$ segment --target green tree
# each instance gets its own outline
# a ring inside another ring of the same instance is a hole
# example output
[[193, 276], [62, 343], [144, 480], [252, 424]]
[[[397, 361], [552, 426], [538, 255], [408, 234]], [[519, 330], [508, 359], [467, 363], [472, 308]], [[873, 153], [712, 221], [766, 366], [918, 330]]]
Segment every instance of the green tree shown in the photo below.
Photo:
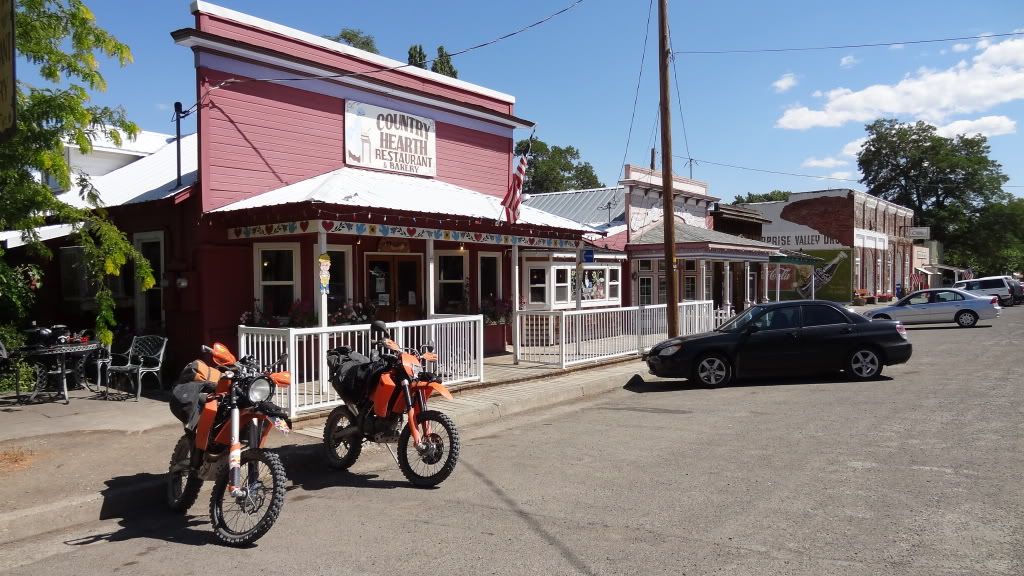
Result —
[[[138, 133], [138, 127], [127, 119], [123, 109], [89, 105], [90, 91], [103, 91], [107, 86], [99, 70], [98, 56], [114, 59], [123, 67], [131, 61], [130, 49], [96, 24], [92, 13], [81, 0], [17, 0], [15, 37], [18, 56], [35, 68], [48, 85], [36, 86], [19, 81], [16, 88], [17, 132], [0, 149], [0, 228], [4, 230], [22, 230], [31, 252], [39, 258], [52, 256], [34, 229], [47, 224], [75, 224], [75, 240], [84, 247], [86, 272], [96, 289], [97, 312], [96, 331], [100, 340], [109, 343], [112, 337], [114, 301], [104, 279], [119, 275], [126, 262], [134, 261], [137, 285], [146, 290], [155, 284], [149, 264], [107, 217], [85, 175], [73, 173], [65, 158], [64, 142], [73, 142], [84, 154], [92, 151], [92, 139], [102, 135], [117, 143]], [[0, 248], [0, 323], [22, 321], [33, 299], [31, 287], [39, 282], [38, 267], [11, 265], [8, 255]], [[55, 178], [64, 189], [70, 189], [73, 183], [94, 209], [78, 209], [60, 201], [38, 177], [43, 172]]]
[[443, 45], [437, 47], [437, 56], [431, 66], [431, 71], [451, 77], [456, 78], [458, 77], [458, 72], [451, 62], [450, 54], [445, 49]]
[[970, 220], [970, 228], [974, 233], [964, 236], [945, 249], [945, 260], [955, 265], [972, 268], [978, 275], [997, 275], [1024, 271], [1024, 198], [1014, 198], [1004, 203], [992, 203], [980, 209], [977, 215]]
[[861, 181], [868, 189], [868, 193], [913, 209], [917, 220], [923, 225], [930, 226], [933, 238], [945, 243], [947, 249], [965, 248], [956, 244], [967, 241], [982, 210], [991, 205], [1008, 201], [1012, 196], [1001, 188], [1008, 179], [1003, 173], [999, 163], [989, 158], [990, 149], [986, 138], [980, 134], [973, 136], [960, 135], [950, 138], [939, 135], [935, 127], [923, 122], [901, 123], [893, 119], [880, 119], [866, 126], [868, 137], [858, 156], [858, 165], [863, 175]]
[[735, 195], [734, 204], [765, 202], [778, 201], [788, 201], [791, 191], [785, 191], [776, 189], [766, 193], [754, 193], [748, 192], [745, 196], [741, 195]]
[[516, 155], [523, 155], [529, 146], [527, 177], [523, 187], [524, 193], [538, 193], [603, 187], [590, 163], [580, 161], [580, 152], [573, 146], [562, 147], [549, 145], [539, 139], [533, 139], [531, 146], [527, 140], [518, 141], [515, 148]]
[[426, 70], [426, 65], [427, 57], [422, 45], [419, 44], [411, 45], [408, 51], [408, 56], [407, 63]]
[[375, 41], [373, 36], [355, 28], [342, 28], [337, 35], [325, 35], [324, 37], [333, 41], [343, 43], [362, 50], [376, 54], [379, 54]]

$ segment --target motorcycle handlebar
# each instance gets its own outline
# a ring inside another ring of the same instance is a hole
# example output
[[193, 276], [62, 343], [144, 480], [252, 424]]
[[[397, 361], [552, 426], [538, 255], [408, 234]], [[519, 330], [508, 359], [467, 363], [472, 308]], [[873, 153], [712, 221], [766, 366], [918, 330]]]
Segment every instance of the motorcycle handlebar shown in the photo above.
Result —
[[201, 346], [201, 351], [204, 353], [211, 354], [213, 353], [213, 349], [211, 347], [204, 345]]

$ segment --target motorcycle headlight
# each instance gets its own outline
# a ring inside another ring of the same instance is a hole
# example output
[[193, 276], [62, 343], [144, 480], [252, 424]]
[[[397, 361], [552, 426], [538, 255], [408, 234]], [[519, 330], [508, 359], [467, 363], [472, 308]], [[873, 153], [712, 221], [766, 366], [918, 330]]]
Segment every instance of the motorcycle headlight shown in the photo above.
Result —
[[673, 355], [680, 350], [682, 346], [679, 344], [675, 344], [677, 345], [672, 345], [662, 349], [658, 353], [659, 356], [669, 356]]
[[256, 403], [264, 401], [268, 399], [272, 396], [274, 390], [274, 386], [266, 377], [260, 377], [255, 379], [250, 383], [247, 394], [248, 400], [252, 403]]

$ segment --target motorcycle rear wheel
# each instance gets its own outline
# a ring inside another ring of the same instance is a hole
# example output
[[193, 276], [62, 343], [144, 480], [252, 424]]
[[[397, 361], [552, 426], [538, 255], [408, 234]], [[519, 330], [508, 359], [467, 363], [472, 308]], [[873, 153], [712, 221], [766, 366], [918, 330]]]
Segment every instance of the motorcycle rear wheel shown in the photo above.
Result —
[[360, 455], [362, 447], [362, 434], [358, 432], [354, 435], [343, 438], [336, 437], [337, 432], [347, 427], [355, 424], [355, 420], [348, 406], [344, 405], [335, 408], [330, 414], [325, 424], [323, 436], [323, 445], [327, 464], [332, 468], [339, 470], [346, 470], [354, 464]]
[[167, 489], [167, 504], [172, 511], [184, 513], [188, 511], [195, 502], [203, 485], [203, 481], [191, 467], [191, 458], [192, 442], [189, 434], [184, 434], [178, 441], [172, 453], [169, 466]]
[[[431, 487], [441, 483], [452, 473], [457, 463], [460, 449], [459, 435], [454, 423], [446, 414], [436, 411], [425, 411], [417, 416], [419, 431], [426, 445], [421, 453], [411, 441], [410, 423], [402, 429], [398, 444], [398, 462], [404, 476], [416, 487]], [[425, 433], [429, 425], [430, 434]]]
[[[227, 468], [218, 478], [213, 488], [210, 506], [210, 513], [216, 539], [230, 546], [247, 546], [262, 537], [274, 524], [283, 506], [287, 482], [283, 465], [278, 455], [272, 452], [251, 449], [243, 452], [241, 459], [241, 476], [247, 492], [245, 497], [234, 498], [227, 490], [228, 478]], [[255, 482], [249, 480], [249, 463], [257, 465], [258, 476]]]

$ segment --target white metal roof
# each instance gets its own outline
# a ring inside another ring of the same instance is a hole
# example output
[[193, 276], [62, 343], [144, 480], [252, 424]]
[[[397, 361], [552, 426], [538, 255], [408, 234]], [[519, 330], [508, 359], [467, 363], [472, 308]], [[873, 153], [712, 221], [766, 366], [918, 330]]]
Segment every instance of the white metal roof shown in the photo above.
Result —
[[[177, 168], [177, 154], [176, 143], [172, 140], [155, 152], [123, 167], [103, 175], [91, 178], [91, 182], [98, 192], [102, 204], [107, 207], [156, 200], [170, 196], [196, 181], [198, 170], [198, 135], [182, 136], [181, 146], [182, 164], [182, 186], [176, 186]], [[88, 207], [85, 201], [81, 199], [77, 189], [60, 195], [59, 199], [71, 205], [82, 208]]]
[[[44, 226], [37, 228], [36, 231], [41, 241], [67, 236], [73, 232], [74, 226], [70, 224], [57, 224]], [[22, 246], [26, 244], [22, 237], [22, 231], [18, 230], [13, 230], [9, 231], [0, 231], [0, 244], [5, 248], [12, 248]]]
[[[499, 198], [481, 193], [439, 180], [346, 167], [295, 183], [218, 208], [214, 212], [234, 211], [262, 207], [305, 202], [321, 202], [329, 204], [451, 215], [496, 220], [504, 214]], [[517, 224], [541, 226], [593, 233], [593, 228], [522, 204]]]
[[[155, 152], [173, 140], [173, 135], [144, 130], [139, 132], [134, 140], [130, 140], [126, 135], [122, 134], [122, 141], [120, 146], [101, 133], [92, 136], [92, 150], [97, 151], [104, 151], [117, 152], [135, 156], [145, 156]], [[73, 142], [67, 142], [66, 145], [77, 149], [78, 145]]]

